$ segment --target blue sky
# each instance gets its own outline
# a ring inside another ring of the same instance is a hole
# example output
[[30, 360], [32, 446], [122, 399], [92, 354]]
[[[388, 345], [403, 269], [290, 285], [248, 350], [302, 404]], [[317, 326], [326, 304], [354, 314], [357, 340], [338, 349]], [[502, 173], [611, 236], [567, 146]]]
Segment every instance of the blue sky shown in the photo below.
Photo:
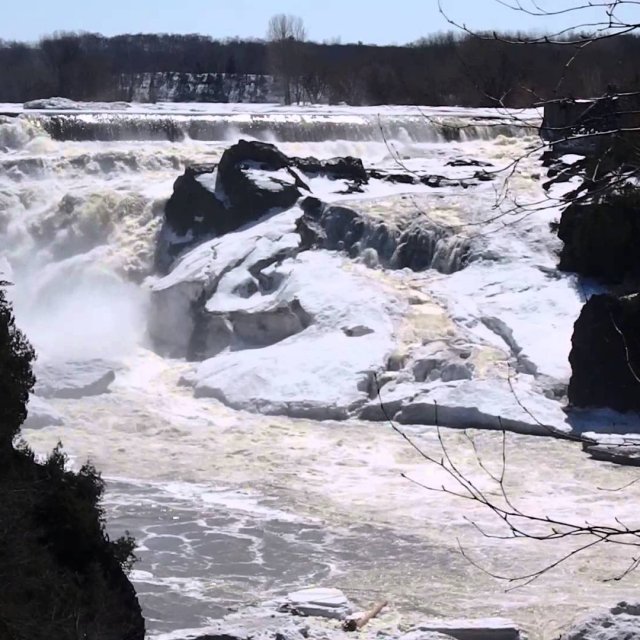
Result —
[[[263, 37], [269, 17], [276, 13], [291, 13], [302, 17], [307, 27], [309, 38], [320, 41], [339, 37], [342, 42], [405, 43], [450, 27], [439, 13], [437, 0], [46, 0], [6, 1], [0, 23], [0, 39], [31, 40], [58, 30], [80, 30], [98, 32], [108, 35], [129, 32], [203, 33], [217, 38], [232, 37]], [[546, 31], [571, 24], [566, 16], [542, 20], [516, 13], [502, 6], [495, 0], [440, 0], [452, 17], [475, 29]], [[575, 3], [570, 0], [538, 0], [539, 4], [555, 9]]]

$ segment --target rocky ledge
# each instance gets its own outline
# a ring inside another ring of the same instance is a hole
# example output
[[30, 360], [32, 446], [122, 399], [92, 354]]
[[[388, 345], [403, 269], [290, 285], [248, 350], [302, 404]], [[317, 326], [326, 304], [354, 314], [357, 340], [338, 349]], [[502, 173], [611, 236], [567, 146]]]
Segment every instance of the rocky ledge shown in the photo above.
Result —
[[[292, 207], [299, 199], [313, 194], [315, 185], [326, 193], [326, 181], [330, 183], [329, 191], [339, 194], [363, 192], [363, 186], [376, 181], [413, 185], [420, 184], [435, 188], [457, 186], [468, 187], [493, 178], [485, 169], [478, 170], [473, 177], [461, 180], [420, 172], [365, 169], [360, 159], [348, 156], [327, 159], [288, 157], [272, 144], [241, 140], [224, 152], [218, 164], [189, 166], [175, 182], [172, 195], [166, 205], [165, 224], [162, 230], [156, 254], [156, 266], [160, 272], [166, 273], [175, 257], [183, 251], [198, 244], [207, 238], [218, 237], [261, 219], [266, 215]], [[456, 166], [480, 166], [488, 163], [461, 158]]]

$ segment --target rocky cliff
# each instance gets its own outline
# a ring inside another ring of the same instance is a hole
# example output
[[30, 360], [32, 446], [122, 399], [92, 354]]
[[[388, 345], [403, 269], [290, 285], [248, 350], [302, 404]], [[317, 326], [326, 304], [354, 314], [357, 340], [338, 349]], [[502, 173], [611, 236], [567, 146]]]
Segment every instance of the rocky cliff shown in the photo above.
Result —
[[120, 78], [119, 87], [120, 99], [139, 102], [216, 102], [231, 103], [246, 102], [253, 103], [278, 102], [281, 96], [277, 92], [273, 77], [268, 75], [208, 73], [155, 72], [138, 74], [123, 74]]

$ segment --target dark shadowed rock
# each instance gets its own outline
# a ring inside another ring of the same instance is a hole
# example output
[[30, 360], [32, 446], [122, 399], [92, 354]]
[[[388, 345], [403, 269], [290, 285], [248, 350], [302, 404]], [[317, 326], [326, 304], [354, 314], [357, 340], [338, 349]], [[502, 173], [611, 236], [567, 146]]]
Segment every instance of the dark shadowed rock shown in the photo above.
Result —
[[301, 158], [295, 157], [291, 158], [291, 165], [297, 168], [308, 176], [321, 175], [335, 180], [342, 179], [364, 184], [368, 182], [368, 176], [361, 159], [350, 156], [344, 157], [337, 157], [327, 160], [319, 160], [314, 157], [309, 157]]
[[575, 324], [572, 339], [572, 348], [569, 358], [573, 370], [568, 390], [568, 397], [571, 404], [580, 407], [607, 407], [622, 411], [640, 411], [640, 356], [640, 294], [618, 298], [609, 294], [593, 295], [584, 306]]
[[215, 174], [216, 164], [187, 166], [183, 175], [178, 177], [174, 183], [173, 192], [165, 207], [165, 219], [172, 230], [179, 236], [184, 236], [190, 232], [196, 235], [201, 235], [212, 230], [224, 221], [225, 207], [198, 179], [199, 177]]
[[494, 166], [489, 162], [471, 158], [466, 158], [462, 157], [460, 158], [456, 158], [445, 163], [446, 166], [459, 167], [487, 167]]
[[557, 233], [564, 244], [561, 254], [560, 269], [574, 271], [584, 276], [597, 278], [610, 282], [618, 282], [629, 276], [640, 275], [640, 206], [640, 191], [631, 188], [622, 195], [617, 195], [602, 203], [572, 204], [564, 210]]
[[640, 467], [640, 443], [636, 442], [623, 442], [606, 442], [594, 444], [590, 442], [583, 443], [583, 449], [592, 459], [610, 462], [618, 465]]
[[262, 215], [272, 208], [285, 209], [293, 206], [300, 196], [300, 189], [309, 189], [298, 174], [292, 170], [290, 159], [271, 144], [255, 141], [241, 141], [224, 151], [219, 164], [215, 186], [217, 197], [222, 198], [227, 207], [235, 211], [237, 219], [246, 217], [245, 222], [255, 219], [256, 214]]

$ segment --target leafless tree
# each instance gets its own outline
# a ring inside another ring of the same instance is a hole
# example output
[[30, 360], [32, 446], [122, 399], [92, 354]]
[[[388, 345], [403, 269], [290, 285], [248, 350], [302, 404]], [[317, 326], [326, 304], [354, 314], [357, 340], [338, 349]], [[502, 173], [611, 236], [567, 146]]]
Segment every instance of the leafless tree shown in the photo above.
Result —
[[296, 98], [300, 101], [300, 92], [296, 90], [300, 83], [301, 72], [300, 67], [300, 44], [306, 40], [306, 30], [300, 17], [287, 14], [278, 14], [271, 17], [268, 24], [267, 35], [269, 46], [270, 61], [274, 76], [278, 78], [282, 86], [285, 104], [289, 105], [292, 101], [292, 92], [297, 93]]
[[[384, 413], [390, 425], [428, 464], [438, 466], [453, 482], [452, 486], [431, 486], [404, 475], [406, 479], [429, 491], [442, 492], [454, 498], [479, 504], [491, 513], [502, 526], [502, 532], [497, 534], [471, 522], [480, 535], [503, 540], [524, 538], [553, 545], [561, 540], [575, 544], [534, 571], [513, 575], [497, 573], [478, 562], [461, 546], [460, 551], [472, 564], [493, 577], [506, 581], [513, 588], [529, 584], [585, 550], [615, 545], [629, 549], [629, 563], [609, 579], [620, 580], [640, 566], [640, 526], [615, 519], [614, 523], [602, 524], [570, 519], [545, 512], [543, 507], [537, 512], [520, 507], [511, 496], [505, 479], [508, 457], [505, 432], [500, 423], [502, 435], [501, 461], [497, 469], [492, 469], [483, 458], [470, 432], [465, 432], [477, 464], [492, 486], [489, 490], [482, 488], [485, 484], [476, 481], [457, 463], [455, 453], [447, 446], [445, 433], [436, 424], [439, 447], [436, 451], [426, 451]], [[482, 225], [502, 217], [506, 223], [522, 221], [522, 217], [546, 207], [566, 206], [578, 202], [598, 202], [640, 175], [640, 88], [620, 95], [613, 87], [606, 95], [590, 96], [591, 100], [580, 103], [568, 100], [574, 107], [566, 121], [544, 122], [546, 140], [527, 152], [527, 157], [548, 150], [551, 145], [578, 145], [589, 140], [593, 150], [579, 166], [583, 184], [558, 202], [551, 197], [526, 204], [510, 199], [508, 186], [500, 190], [496, 198], [496, 209], [486, 220], [472, 223]], [[499, 42], [513, 46], [529, 45], [570, 47], [571, 52], [556, 88], [557, 97], [537, 101], [538, 108], [552, 111], [563, 101], [562, 86], [577, 59], [598, 42], [632, 33], [640, 29], [640, 0], [577, 0], [560, 3], [542, 0], [494, 0], [499, 4], [516, 12], [540, 19], [561, 15], [573, 19], [571, 28], [562, 28], [547, 34], [506, 39], [493, 32], [477, 32], [450, 16], [445, 0], [439, 0], [440, 11], [450, 24], [474, 38]], [[505, 108], [503, 91], [488, 96], [496, 107], [517, 122], [521, 116]], [[506, 172], [505, 183], [517, 172], [523, 156], [499, 171]], [[627, 349], [627, 366], [635, 379], [640, 380], [631, 363]], [[568, 436], [586, 445], [595, 444], [582, 436]], [[535, 417], [515, 396], [518, 403], [535, 421]], [[378, 394], [383, 413], [385, 408], [379, 387]], [[639, 479], [613, 490], [622, 491]]]

